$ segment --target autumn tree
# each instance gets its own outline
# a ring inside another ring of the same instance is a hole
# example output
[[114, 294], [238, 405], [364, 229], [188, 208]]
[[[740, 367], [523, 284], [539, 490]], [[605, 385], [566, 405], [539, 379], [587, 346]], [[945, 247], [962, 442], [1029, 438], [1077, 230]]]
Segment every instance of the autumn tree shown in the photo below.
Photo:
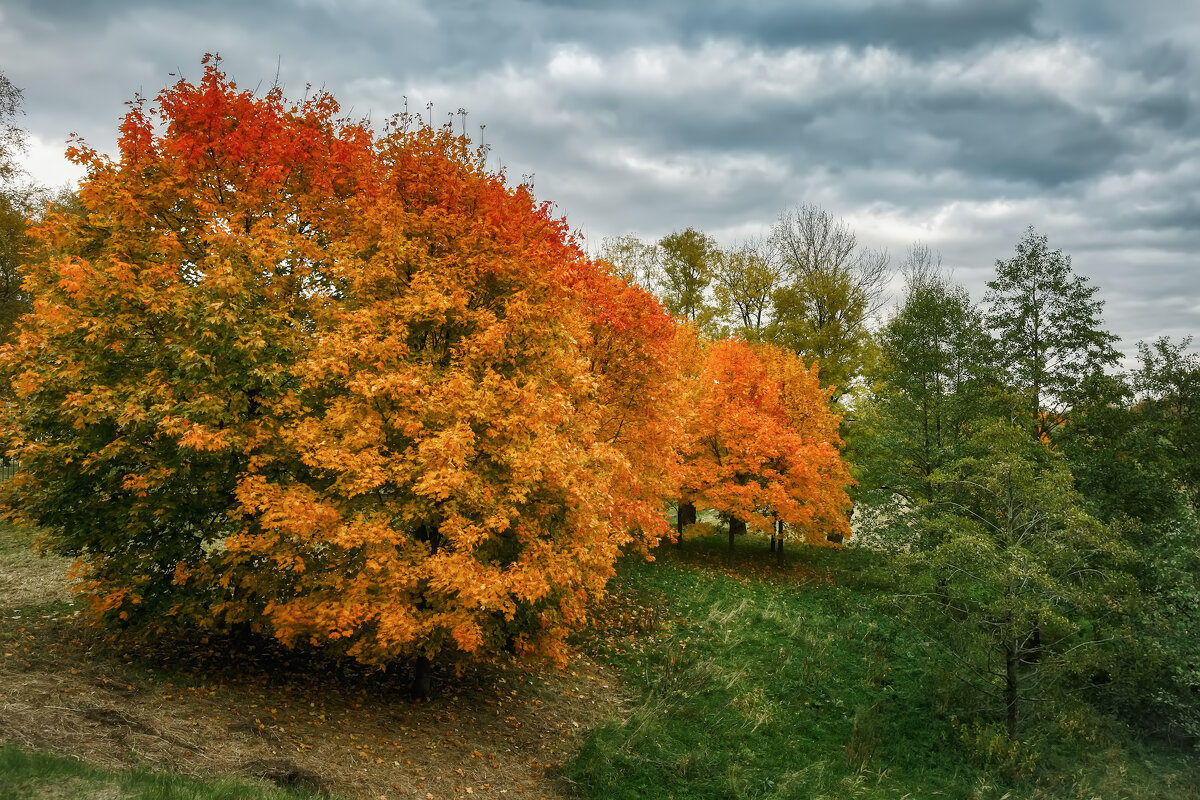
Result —
[[[652, 377], [667, 374], [675, 324], [648, 295], [591, 263], [525, 187], [509, 188], [465, 139], [400, 116], [380, 135], [338, 116], [336, 101], [321, 93], [293, 105], [275, 88], [262, 97], [239, 88], [208, 58], [199, 84], [181, 80], [150, 103], [135, 100], [123, 122], [115, 161], [77, 142], [69, 155], [88, 170], [78, 195], [86, 214], [55, 211], [39, 224], [29, 274], [37, 301], [0, 361], [20, 400], [4, 409], [8, 450], [24, 468], [3, 490], [10, 514], [41, 526], [54, 549], [77, 555], [83, 590], [100, 619], [139, 631], [247, 628], [290, 645], [320, 647], [372, 664], [407, 662], [476, 657], [503, 649], [558, 658], [565, 633], [585, 620], [589, 599], [602, 592], [619, 548], [664, 534], [659, 493], [673, 491], [672, 468], [657, 444], [678, 434], [658, 417]], [[649, 394], [627, 398], [626, 383]]]
[[836, 419], [827, 407], [827, 394], [820, 388], [815, 376], [791, 356], [774, 348], [764, 354], [740, 340], [727, 340], [710, 345], [699, 381], [699, 395], [690, 439], [685, 449], [682, 484], [697, 506], [716, 509], [729, 524], [730, 564], [736, 535], [749, 528], [771, 535], [781, 535], [775, 520], [788, 524], [796, 540], [828, 544], [827, 533], [850, 534], [847, 520], [849, 475], [838, 448]]
[[[775, 513], [774, 547], [781, 562], [783, 558], [783, 542], [788, 541], [818, 546], [839, 545], [849, 538], [849, 521], [850, 504], [845, 491], [853, 484], [848, 465], [842, 456], [843, 442], [839, 433], [841, 417], [831, 411], [833, 389], [820, 385], [818, 365], [808, 367], [791, 351], [772, 345], [763, 345], [756, 348], [767, 375], [778, 384], [779, 397], [791, 431], [798, 433], [807, 448], [796, 455], [807, 460], [812, 469], [802, 479], [799, 474], [793, 489], [794, 496], [803, 498], [810, 513], [791, 520]], [[814, 497], [824, 497], [824, 502], [811, 502]]]
[[1072, 403], [1080, 399], [1080, 391], [1086, 379], [1116, 364], [1120, 357], [1113, 345], [1118, 338], [1103, 329], [1101, 319], [1102, 301], [1093, 298], [1098, 289], [1072, 271], [1070, 257], [1057, 250], [1050, 251], [1047, 237], [1030, 227], [1017, 245], [1014, 257], [996, 262], [996, 277], [990, 282], [983, 302], [987, 307], [987, 323], [997, 337], [1002, 363], [1011, 385], [1025, 396], [1032, 426], [1046, 435], [1055, 429]]
[[572, 288], [585, 313], [589, 334], [583, 347], [594, 383], [599, 409], [597, 438], [615, 448], [621, 457], [610, 462], [619, 504], [610, 511], [612, 524], [640, 532], [634, 544], [652, 542], [666, 532], [661, 510], [667, 501], [678, 499], [680, 445], [692, 410], [689, 383], [693, 383], [698, 344], [693, 330], [670, 315], [654, 295], [625, 276], [608, 271], [603, 263], [583, 260], [577, 263]]
[[773, 295], [774, 315], [770, 340], [819, 363], [823, 384], [836, 387], [839, 395], [845, 392], [851, 380], [860, 375], [870, 347], [868, 321], [879, 307], [887, 278], [887, 253], [861, 247], [854, 232], [842, 221], [817, 206], [804, 205], [781, 214], [772, 230], [772, 240], [786, 271], [786, 278]]

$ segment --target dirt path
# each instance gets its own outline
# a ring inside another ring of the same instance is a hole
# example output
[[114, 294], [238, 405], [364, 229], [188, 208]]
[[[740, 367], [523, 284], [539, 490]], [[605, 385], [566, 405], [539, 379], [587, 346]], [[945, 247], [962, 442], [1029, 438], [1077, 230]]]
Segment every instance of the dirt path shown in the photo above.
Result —
[[625, 703], [614, 679], [598, 664], [579, 656], [563, 671], [527, 672], [510, 663], [481, 666], [462, 676], [442, 675], [440, 696], [418, 704], [405, 699], [403, 678], [322, 663], [258, 645], [214, 641], [204, 648], [149, 646], [125, 652], [82, 623], [66, 588], [64, 559], [29, 554], [27, 538], [0, 531], [0, 738], [33, 749], [71, 754], [102, 768], [144, 767], [201, 776], [233, 775], [326, 790], [345, 798], [504, 796], [569, 798], [570, 790], [555, 771], [583, 733]]

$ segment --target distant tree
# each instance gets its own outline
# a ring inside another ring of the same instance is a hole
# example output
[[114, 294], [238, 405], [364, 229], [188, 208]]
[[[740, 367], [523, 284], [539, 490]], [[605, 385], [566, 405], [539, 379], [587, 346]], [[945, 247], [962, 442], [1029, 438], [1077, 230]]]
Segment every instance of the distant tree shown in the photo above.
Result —
[[713, 238], [691, 227], [664, 236], [658, 243], [658, 272], [660, 296], [669, 311], [696, 325], [703, 330], [709, 329], [715, 313], [708, 296], [716, 268], [717, 243]]
[[871, 481], [919, 506], [936, 499], [934, 475], [961, 456], [960, 447], [971, 434], [971, 422], [985, 415], [985, 407], [996, 384], [990, 338], [965, 289], [950, 282], [927, 247], [915, 246], [905, 262], [906, 289], [901, 307], [878, 334], [881, 354], [873, 415], [862, 414], [863, 423], [874, 422], [869, 434], [876, 439], [868, 446], [872, 455], [862, 467], [873, 473]]
[[852, 380], [862, 374], [870, 346], [868, 322], [880, 305], [887, 276], [888, 256], [883, 252], [861, 248], [853, 231], [843, 222], [824, 210], [812, 205], [804, 205], [781, 214], [772, 231], [772, 240], [786, 271], [786, 278], [773, 294], [774, 315], [770, 340], [795, 351], [804, 358], [818, 360], [823, 385], [836, 387], [839, 395], [846, 392]]
[[1030, 227], [1017, 245], [1014, 257], [996, 262], [996, 277], [989, 283], [984, 302], [987, 307], [987, 323], [997, 336], [1002, 363], [1011, 386], [1026, 398], [1029, 418], [1039, 434], [1049, 434], [1058, 426], [1072, 404], [1082, 399], [1081, 392], [1087, 378], [1117, 363], [1120, 355], [1113, 346], [1118, 338], [1103, 329], [1100, 315], [1104, 302], [1094, 299], [1097, 288], [1072, 272], [1070, 258], [1059, 250], [1049, 251], [1047, 238]]
[[36, 202], [39, 193], [20, 182], [21, 172], [16, 156], [24, 149], [25, 133], [16, 122], [21, 110], [21, 92], [0, 71], [0, 343], [11, 338], [13, 325], [19, 316], [30, 308], [30, 298], [23, 288], [19, 267], [30, 244], [28, 237], [28, 219], [38, 211]]
[[686, 497], [698, 506], [717, 510], [729, 524], [729, 559], [732, 564], [735, 536], [749, 528], [771, 535], [779, 535], [776, 519], [789, 524], [797, 540], [828, 545], [827, 533], [849, 536], [847, 486], [851, 481], [836, 438], [836, 419], [827, 406], [827, 393], [795, 357], [781, 350], [763, 352], [740, 340], [727, 340], [713, 344], [706, 353], [704, 369], [699, 378], [698, 401], [683, 462], [682, 481]]
[[602, 239], [596, 258], [613, 266], [615, 272], [624, 278], [649, 290], [654, 291], [660, 280], [659, 264], [661, 260], [661, 255], [656, 244], [643, 242], [634, 232], [620, 236], [606, 237]]
[[1166, 449], [1169, 475], [1185, 489], [1194, 507], [1200, 510], [1200, 354], [1189, 352], [1191, 337], [1176, 341], [1163, 337], [1150, 344], [1138, 342], [1140, 365], [1134, 376], [1134, 386], [1139, 398], [1142, 417]]
[[0, 192], [0, 342], [7, 341], [10, 337], [16, 319], [31, 308], [29, 296], [22, 286], [22, 277], [18, 268], [24, 259], [24, 254], [28, 246], [28, 218], [26, 209], [7, 194]]
[[715, 296], [722, 319], [729, 325], [731, 333], [751, 342], [763, 342], [772, 318], [772, 299], [784, 276], [783, 263], [777, 258], [771, 239], [762, 239], [745, 242], [732, 248], [719, 250], [716, 255], [715, 284]]
[[24, 150], [26, 133], [16, 122], [21, 113], [22, 95], [21, 90], [17, 87], [0, 71], [0, 187], [8, 184], [20, 173], [20, 167], [16, 160], [17, 154]]

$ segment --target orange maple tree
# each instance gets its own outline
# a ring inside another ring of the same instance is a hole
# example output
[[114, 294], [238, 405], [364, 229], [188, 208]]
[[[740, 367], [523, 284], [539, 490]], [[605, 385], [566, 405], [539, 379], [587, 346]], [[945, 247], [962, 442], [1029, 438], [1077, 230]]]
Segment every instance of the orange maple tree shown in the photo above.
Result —
[[138, 99], [125, 117], [115, 162], [77, 142], [70, 154], [89, 171], [80, 188], [82, 214], [52, 213], [36, 231], [41, 248], [26, 272], [38, 304], [0, 360], [19, 397], [3, 414], [9, 453], [23, 464], [3, 496], [11, 514], [42, 526], [54, 548], [77, 555], [85, 593], [102, 619], [142, 630], [247, 627], [282, 641], [334, 649], [368, 663], [486, 655], [501, 649], [560, 658], [565, 634], [586, 619], [588, 599], [602, 592], [621, 546], [653, 543], [665, 530], [660, 498], [674, 490], [674, 453], [660, 444], [679, 434], [669, 397], [675, 324], [654, 299], [586, 258], [546, 206], [487, 170], [467, 139], [397, 116], [382, 134], [337, 117], [338, 105], [324, 93], [292, 105], [275, 89], [261, 97], [238, 89], [211, 58], [199, 83], [179, 82], [160, 94], [154, 107]]
[[[748, 528], [813, 544], [830, 544], [828, 533], [849, 536], [847, 486], [852, 482], [840, 452], [836, 417], [829, 409], [827, 392], [820, 388], [815, 370], [806, 370], [795, 356], [777, 348], [754, 346], [739, 340], [726, 340], [710, 345], [698, 383], [698, 400], [683, 461], [683, 497], [698, 506], [716, 509], [729, 524], [730, 561], [736, 534]], [[786, 523], [781, 531], [776, 522]]]

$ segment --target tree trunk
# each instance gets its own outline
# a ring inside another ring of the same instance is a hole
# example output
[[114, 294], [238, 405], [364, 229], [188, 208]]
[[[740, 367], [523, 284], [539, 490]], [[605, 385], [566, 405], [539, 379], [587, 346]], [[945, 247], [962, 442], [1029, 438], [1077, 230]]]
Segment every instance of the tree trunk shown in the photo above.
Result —
[[775, 549], [777, 564], [782, 567], [784, 561], [784, 549], [783, 526], [783, 522], [779, 520], [775, 520], [775, 526], [777, 541]]
[[681, 500], [677, 508], [677, 540], [676, 544], [677, 548], [682, 548], [683, 535], [685, 527], [696, 522], [697, 514], [696, 508], [692, 502], [686, 502]]
[[414, 672], [411, 690], [413, 699], [424, 700], [429, 698], [431, 689], [431, 665], [429, 659], [423, 655], [418, 655], [414, 663]]
[[777, 538], [775, 534], [773, 533], [770, 538], [770, 552], [773, 553], [776, 551], [776, 544]]
[[415, 531], [415, 537], [418, 541], [422, 541], [428, 543], [431, 555], [437, 555], [440, 544], [440, 538], [439, 525], [435, 522], [427, 521], [420, 524]]
[[735, 535], [744, 534], [746, 530], [746, 525], [745, 521], [735, 518], [731, 518], [729, 522], [729, 540], [728, 563], [730, 567], [734, 566], [734, 547]]
[[1015, 640], [1005, 644], [1006, 668], [1005, 696], [1007, 716], [1007, 729], [1010, 740], [1016, 741], [1018, 728], [1018, 677], [1019, 645]]

